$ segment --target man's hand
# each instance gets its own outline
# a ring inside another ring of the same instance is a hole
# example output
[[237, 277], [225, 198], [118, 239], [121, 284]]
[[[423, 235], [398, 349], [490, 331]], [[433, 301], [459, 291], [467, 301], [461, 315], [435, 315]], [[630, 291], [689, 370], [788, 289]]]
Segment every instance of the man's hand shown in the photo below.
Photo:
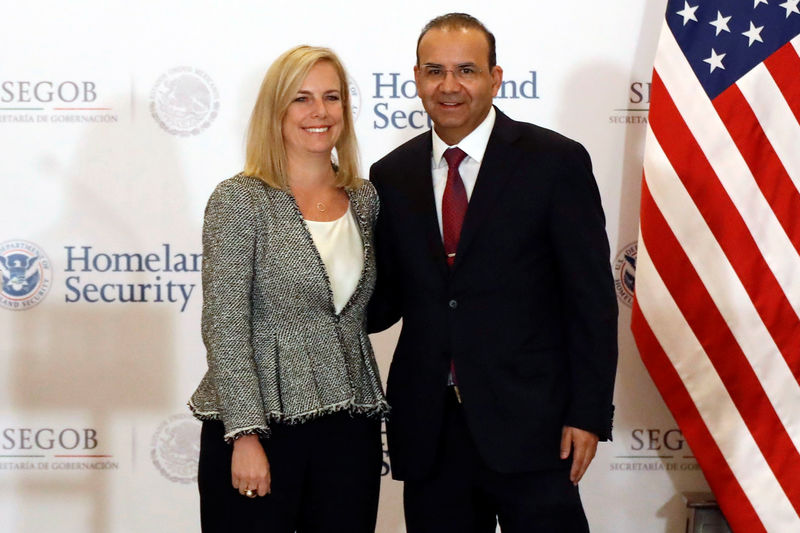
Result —
[[254, 495], [263, 496], [270, 493], [270, 467], [264, 449], [256, 435], [245, 435], [235, 439], [231, 466], [232, 484], [242, 495], [246, 495], [247, 490], [251, 490]]
[[570, 474], [570, 480], [575, 486], [580, 481], [595, 455], [598, 442], [598, 436], [590, 432], [569, 426], [564, 426], [562, 430], [561, 447], [560, 456], [562, 460], [567, 459], [571, 450], [573, 453], [573, 459]]

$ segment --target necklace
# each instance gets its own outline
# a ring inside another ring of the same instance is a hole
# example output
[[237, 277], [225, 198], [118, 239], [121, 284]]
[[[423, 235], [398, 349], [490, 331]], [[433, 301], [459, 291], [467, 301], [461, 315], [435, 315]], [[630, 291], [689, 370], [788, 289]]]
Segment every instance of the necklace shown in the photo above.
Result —
[[322, 202], [317, 202], [316, 205], [317, 210], [321, 212], [323, 212], [327, 211], [327, 209], [326, 205]]

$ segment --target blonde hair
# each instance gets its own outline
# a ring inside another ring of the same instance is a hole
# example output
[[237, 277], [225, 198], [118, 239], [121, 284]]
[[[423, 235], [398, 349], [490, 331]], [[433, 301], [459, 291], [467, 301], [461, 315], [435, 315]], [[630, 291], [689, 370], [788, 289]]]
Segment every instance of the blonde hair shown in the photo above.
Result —
[[358, 176], [358, 150], [355, 136], [346, 71], [336, 54], [328, 48], [300, 45], [285, 52], [272, 63], [263, 80], [251, 116], [248, 130], [244, 173], [260, 179], [272, 187], [288, 189], [287, 159], [282, 132], [282, 123], [289, 106], [296, 96], [309, 72], [319, 61], [327, 61], [335, 68], [340, 81], [340, 91], [343, 110], [343, 128], [335, 146], [337, 158], [336, 171], [336, 186], [353, 189], [361, 185]]

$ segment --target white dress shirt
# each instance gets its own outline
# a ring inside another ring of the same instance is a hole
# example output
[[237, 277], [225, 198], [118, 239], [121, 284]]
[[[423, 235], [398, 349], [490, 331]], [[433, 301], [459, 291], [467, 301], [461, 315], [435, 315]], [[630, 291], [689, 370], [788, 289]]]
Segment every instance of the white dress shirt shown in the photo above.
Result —
[[[471, 132], [456, 145], [452, 146], [447, 145], [437, 134], [434, 128], [432, 132], [432, 154], [431, 169], [436, 209], [440, 232], [443, 236], [442, 219], [442, 205], [448, 170], [448, 164], [443, 154], [448, 148], [457, 147], [464, 151], [467, 155], [459, 165], [459, 173], [465, 188], [468, 202], [471, 197], [485, 152], [495, 122], [496, 112], [492, 105], [486, 118]], [[448, 372], [447, 384], [452, 386], [455, 382], [452, 373]]]
[[459, 171], [465, 188], [468, 201], [471, 197], [485, 152], [495, 122], [496, 112], [492, 106], [487, 116], [478, 126], [456, 145], [450, 147], [439, 137], [433, 128], [432, 133], [432, 153], [431, 168], [436, 209], [440, 231], [442, 235], [442, 201], [447, 179], [448, 165], [443, 153], [449, 148], [457, 146], [467, 154], [459, 166]]

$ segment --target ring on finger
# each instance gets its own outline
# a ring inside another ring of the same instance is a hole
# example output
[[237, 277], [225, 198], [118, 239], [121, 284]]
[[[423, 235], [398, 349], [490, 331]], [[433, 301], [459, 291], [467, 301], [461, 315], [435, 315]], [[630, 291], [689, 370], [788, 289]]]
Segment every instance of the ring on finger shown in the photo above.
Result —
[[243, 494], [244, 495], [250, 498], [254, 498], [256, 495], [256, 494], [252, 489], [248, 489], [244, 491]]

